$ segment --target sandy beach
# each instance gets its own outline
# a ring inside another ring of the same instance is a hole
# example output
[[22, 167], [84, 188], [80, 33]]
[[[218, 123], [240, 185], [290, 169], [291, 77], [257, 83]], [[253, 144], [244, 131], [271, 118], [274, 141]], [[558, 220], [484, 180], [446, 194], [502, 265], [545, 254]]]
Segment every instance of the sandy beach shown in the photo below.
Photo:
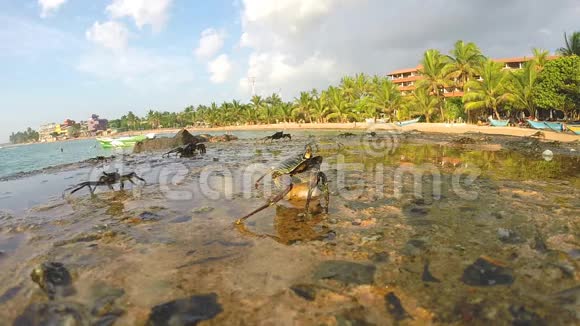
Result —
[[[451, 134], [472, 133], [478, 133], [494, 135], [503, 135], [525, 137], [535, 134], [538, 130], [528, 128], [479, 126], [470, 124], [426, 123], [418, 123], [402, 127], [397, 127], [391, 124], [377, 124], [355, 123], [305, 123], [301, 124], [297, 123], [277, 123], [279, 124], [231, 126], [208, 128], [187, 128], [189, 132], [202, 133], [212, 131], [242, 131], [247, 130], [251, 131], [280, 130], [396, 130], [409, 131], [414, 130], [431, 133], [447, 133]], [[546, 135], [544, 139], [552, 141], [571, 142], [580, 140], [580, 136], [566, 132], [560, 133], [552, 131], [541, 131]], [[180, 129], [169, 128], [165, 129], [158, 129], [139, 131], [133, 131], [120, 133], [117, 135], [131, 135], [153, 133], [173, 133], [179, 131]]]

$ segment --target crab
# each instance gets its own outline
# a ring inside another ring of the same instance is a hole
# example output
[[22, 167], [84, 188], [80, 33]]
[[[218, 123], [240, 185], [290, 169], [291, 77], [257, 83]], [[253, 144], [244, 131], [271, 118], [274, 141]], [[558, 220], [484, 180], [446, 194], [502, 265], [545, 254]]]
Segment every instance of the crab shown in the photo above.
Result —
[[[301, 153], [282, 162], [276, 168], [260, 177], [255, 184], [255, 188], [258, 188], [260, 181], [266, 176], [270, 174], [276, 185], [284, 184], [284, 189], [278, 194], [272, 197], [264, 204], [250, 213], [238, 219], [235, 224], [240, 225], [244, 220], [266, 208], [270, 207], [286, 197], [292, 199], [306, 199], [305, 210], [308, 216], [310, 213], [310, 202], [316, 189], [323, 195], [325, 200], [324, 213], [328, 213], [329, 197], [328, 182], [325, 174], [319, 170], [323, 159], [322, 156], [313, 156], [313, 153], [311, 144], [307, 144], [303, 153]], [[310, 176], [308, 182], [295, 184], [292, 177], [296, 175], [310, 170]]]
[[194, 156], [196, 151], [199, 151], [200, 154], [205, 154], [206, 152], [206, 148], [204, 144], [202, 143], [190, 143], [186, 145], [178, 147], [162, 155], [163, 156], [168, 156], [171, 154], [175, 154], [173, 153], [180, 155], [180, 157], [190, 157]]
[[290, 141], [291, 139], [291, 134], [287, 134], [281, 131], [279, 131], [270, 136], [268, 136], [264, 138], [264, 142], [266, 142], [268, 140], [272, 141], [275, 140], [279, 139], [288, 138]]
[[75, 193], [83, 188], [88, 187], [91, 194], [93, 195], [95, 190], [99, 186], [108, 186], [110, 190], [114, 190], [113, 184], [120, 183], [120, 190], [124, 190], [124, 182], [127, 181], [131, 182], [132, 184], [136, 184], [133, 180], [134, 178], [139, 180], [145, 183], [145, 180], [133, 172], [127, 174], [121, 175], [117, 172], [108, 173], [103, 171], [103, 175], [99, 179], [98, 181], [88, 181], [80, 183], [68, 189], [75, 188], [69, 193], [71, 194]]

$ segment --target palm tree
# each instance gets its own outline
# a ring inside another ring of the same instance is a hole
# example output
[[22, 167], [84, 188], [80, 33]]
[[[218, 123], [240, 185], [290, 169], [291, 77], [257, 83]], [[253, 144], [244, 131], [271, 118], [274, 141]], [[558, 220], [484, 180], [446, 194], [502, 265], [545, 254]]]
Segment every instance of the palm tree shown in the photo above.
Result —
[[312, 120], [311, 112], [313, 105], [313, 98], [311, 94], [305, 91], [301, 92], [299, 97], [295, 98], [294, 103], [294, 109], [292, 113], [296, 118], [300, 117], [304, 119], [308, 119], [311, 124]]
[[313, 105], [311, 111], [311, 115], [316, 121], [320, 123], [325, 122], [325, 118], [328, 111], [328, 107], [326, 97], [327, 97], [325, 92], [324, 92], [319, 96], [316, 94], [318, 93], [313, 91], [312, 94], [314, 94], [313, 99]]
[[463, 100], [465, 104], [465, 109], [469, 111], [481, 109], [491, 109], [495, 114], [497, 119], [501, 119], [498, 111], [499, 107], [509, 101], [510, 95], [506, 87], [506, 78], [507, 74], [502, 69], [502, 65], [491, 60], [487, 60], [484, 64], [479, 74], [484, 80], [470, 80], [465, 86], [468, 90], [464, 95]]
[[575, 55], [580, 56], [580, 33], [578, 30], [577, 32], [573, 32], [571, 36], [567, 37], [566, 33], [564, 33], [565, 47], [561, 47], [556, 51], [563, 56], [571, 56]]
[[471, 42], [467, 43], [459, 39], [455, 44], [450, 56], [445, 56], [448, 63], [445, 69], [446, 78], [447, 77], [456, 81], [455, 85], [463, 91], [464, 91], [464, 86], [477, 72], [486, 58], [475, 44]]
[[535, 101], [534, 97], [535, 93], [533, 90], [538, 76], [538, 71], [534, 62], [527, 62], [523, 70], [511, 73], [511, 84], [510, 86], [511, 94], [510, 98], [516, 108], [529, 110], [528, 111], [533, 114], [536, 107], [534, 103]]
[[542, 70], [547, 62], [548, 60], [549, 55], [549, 51], [541, 49], [535, 48], [533, 49], [532, 50], [533, 54], [533, 58], [531, 62], [534, 64], [536, 69], [538, 70]]
[[433, 95], [430, 92], [427, 88], [423, 87], [418, 87], [412, 94], [410, 99], [408, 103], [411, 112], [419, 114], [424, 115], [427, 123], [429, 123], [432, 115], [436, 110], [439, 104], [439, 100]]
[[426, 88], [428, 92], [438, 98], [440, 103], [438, 104], [441, 114], [441, 120], [444, 116], [443, 107], [441, 103], [444, 96], [443, 91], [445, 86], [449, 85], [449, 80], [445, 73], [445, 68], [448, 62], [447, 57], [442, 56], [438, 50], [430, 49], [425, 52], [421, 62], [422, 66], [420, 72], [424, 78], [417, 83], [417, 87], [422, 87]]
[[344, 96], [345, 96], [342, 90], [336, 87], [330, 86], [325, 93], [328, 102], [328, 108], [330, 113], [327, 115], [327, 119], [335, 119], [343, 123], [348, 121], [350, 105], [350, 102], [347, 101]]
[[374, 89], [371, 91], [371, 95], [369, 98], [369, 104], [374, 110], [374, 115], [375, 121], [381, 113], [391, 116], [398, 107], [401, 100], [401, 96], [398, 90], [396, 85], [386, 78], [381, 78], [383, 79], [378, 80], [378, 84], [374, 85]]
[[255, 95], [251, 98], [251, 106], [253, 111], [255, 111], [251, 115], [255, 119], [254, 121], [258, 122], [258, 118], [262, 111], [265, 109], [266, 105], [264, 101], [261, 96]]

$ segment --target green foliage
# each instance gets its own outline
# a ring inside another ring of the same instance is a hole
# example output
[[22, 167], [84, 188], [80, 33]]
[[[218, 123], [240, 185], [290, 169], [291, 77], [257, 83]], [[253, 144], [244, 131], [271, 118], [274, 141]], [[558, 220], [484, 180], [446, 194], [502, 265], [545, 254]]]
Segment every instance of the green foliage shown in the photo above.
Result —
[[452, 121], [456, 120], [460, 118], [464, 120], [466, 119], [464, 107], [462, 99], [458, 97], [454, 97], [456, 98], [447, 98], [445, 102], [445, 118], [450, 121]]
[[34, 142], [39, 140], [39, 133], [34, 130], [33, 130], [29, 127], [27, 130], [14, 133], [14, 131], [9, 137], [9, 141], [13, 144], [18, 144], [23, 143]]
[[557, 59], [547, 62], [544, 68], [538, 75], [538, 80], [533, 89], [535, 95], [534, 100], [534, 104], [541, 108], [548, 109], [558, 109], [564, 111], [569, 115], [578, 113], [580, 109], [580, 57], [575, 55], [573, 56], [561, 57]]
[[497, 119], [500, 119], [499, 108], [506, 104], [510, 99], [510, 93], [508, 92], [507, 73], [502, 69], [502, 65], [488, 59], [484, 64], [479, 73], [483, 80], [471, 80], [464, 86], [469, 90], [464, 94], [463, 101], [467, 111], [488, 109], [493, 111]]
[[564, 34], [565, 46], [558, 49], [557, 52], [563, 56], [574, 56], [572, 55], [580, 56], [580, 33], [578, 30], [577, 32], [573, 32], [569, 38], [565, 32]]

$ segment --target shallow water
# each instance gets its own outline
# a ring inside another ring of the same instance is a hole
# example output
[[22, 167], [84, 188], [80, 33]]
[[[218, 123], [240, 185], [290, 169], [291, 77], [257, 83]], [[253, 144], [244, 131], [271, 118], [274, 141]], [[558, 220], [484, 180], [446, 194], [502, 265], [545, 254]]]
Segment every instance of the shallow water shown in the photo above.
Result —
[[[30, 303], [49, 301], [28, 275], [34, 266], [44, 261], [61, 261], [71, 272], [76, 293], [54, 302], [77, 302], [76, 309], [90, 311], [105, 293], [122, 293], [107, 307], [118, 313], [86, 313], [88, 320], [114, 315], [118, 325], [140, 324], [161, 318], [153, 307], [179, 299], [209, 300], [215, 292], [218, 306], [205, 311], [170, 303], [172, 316], [202, 316], [210, 325], [289, 324], [307, 325], [390, 324], [400, 323], [507, 324], [518, 322], [569, 324], [578, 323], [580, 217], [580, 162], [577, 156], [556, 155], [548, 161], [540, 155], [499, 150], [492, 140], [469, 145], [454, 145], [449, 137], [379, 134], [378, 139], [362, 136], [338, 140], [329, 133], [297, 134], [292, 141], [266, 144], [249, 138], [230, 143], [208, 144], [207, 155], [191, 159], [162, 159], [160, 153], [132, 156], [102, 164], [0, 183], [0, 205], [10, 202], [11, 208], [0, 217], [0, 320], [14, 320]], [[322, 169], [328, 177], [331, 194], [329, 214], [321, 214], [316, 200], [312, 218], [302, 216], [304, 202], [283, 201], [252, 216], [243, 227], [233, 227], [233, 221], [261, 205], [270, 192], [269, 181], [257, 191], [252, 186], [261, 171], [302, 150], [305, 143], [316, 141], [315, 153], [324, 157]], [[100, 171], [115, 168], [134, 171], [147, 180], [147, 185], [114, 192], [102, 189], [92, 198], [86, 190], [61, 198], [64, 187], [99, 176]], [[474, 280], [472, 269], [485, 276]]]

